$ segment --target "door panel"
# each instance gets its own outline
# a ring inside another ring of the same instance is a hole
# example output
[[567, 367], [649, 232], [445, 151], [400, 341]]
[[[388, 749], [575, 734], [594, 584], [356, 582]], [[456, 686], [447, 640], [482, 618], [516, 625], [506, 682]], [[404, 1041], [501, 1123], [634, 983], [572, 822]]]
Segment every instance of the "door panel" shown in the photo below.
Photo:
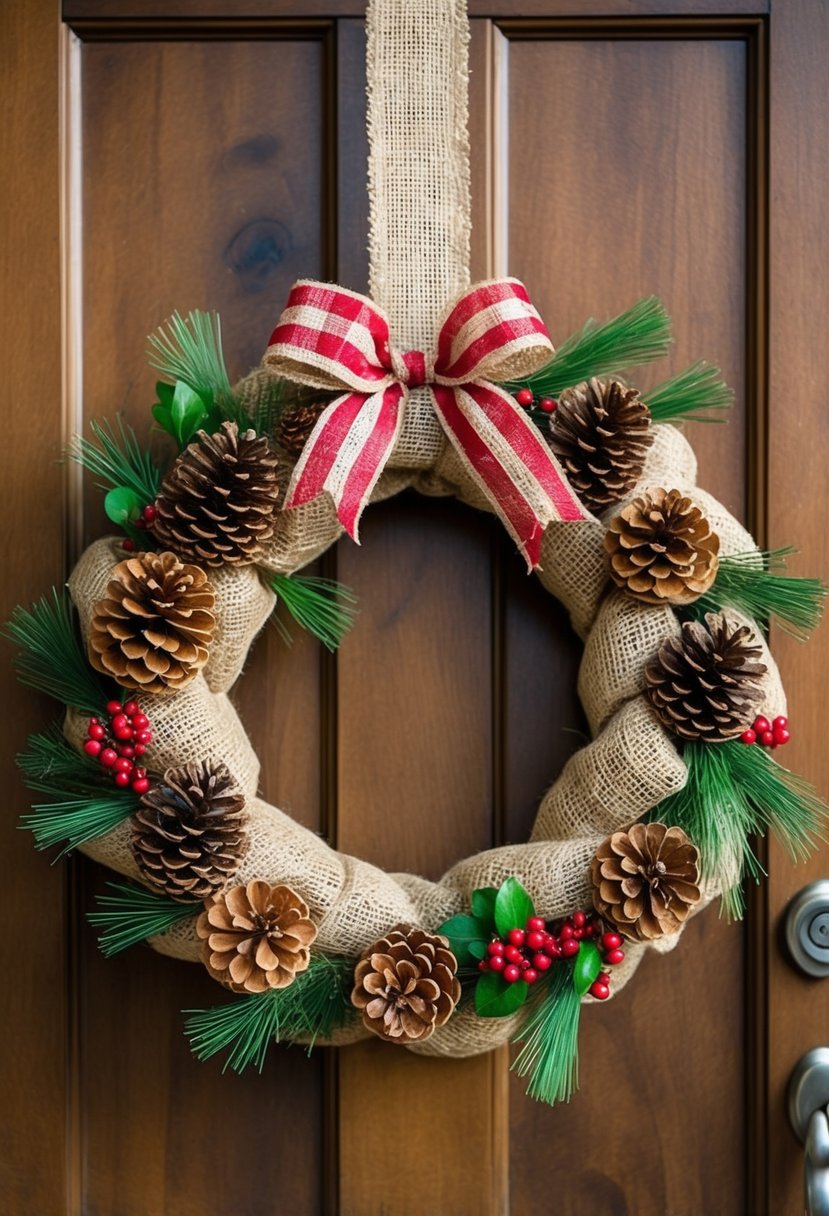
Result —
[[[747, 928], [725, 925], [712, 910], [691, 924], [676, 953], [648, 959], [619, 999], [584, 1013], [580, 1094], [552, 1111], [527, 1100], [504, 1052], [448, 1064], [368, 1044], [338, 1052], [276, 1048], [261, 1075], [236, 1076], [191, 1060], [178, 1012], [222, 999], [202, 970], [140, 950], [104, 963], [82, 915], [107, 877], [81, 861], [50, 871], [23, 835], [8, 833], [14, 910], [49, 926], [38, 956], [15, 957], [3, 1083], [21, 1098], [5, 1143], [1, 1190], [10, 1212], [115, 1214], [276, 1213], [540, 1212], [585, 1213], [799, 1212], [799, 1152], [783, 1123], [781, 1089], [799, 1052], [825, 1039], [826, 999], [785, 968], [771, 934], [786, 899], [826, 862], [795, 872], [772, 851], [769, 890], [754, 901]], [[61, 575], [61, 474], [51, 460], [76, 421], [120, 411], [143, 427], [153, 387], [142, 338], [177, 307], [219, 310], [232, 376], [256, 364], [294, 277], [319, 275], [364, 288], [366, 209], [362, 4], [156, 0], [70, 0], [62, 32], [64, 122], [57, 126], [56, 21], [48, 3], [3, 5], [4, 45], [17, 51], [2, 79], [7, 155], [18, 209], [5, 217], [2, 309], [7, 331], [26, 334], [10, 353], [11, 399], [6, 436], [11, 488], [7, 562], [19, 571], [6, 603], [33, 598]], [[807, 554], [798, 570], [829, 569], [829, 551], [815, 514], [828, 442], [814, 361], [824, 294], [822, 200], [827, 170], [816, 130], [827, 20], [817, 1], [792, 3], [769, 23], [740, 3], [675, 3], [593, 3], [575, 20], [554, 0], [498, 5], [475, 0], [472, 49], [473, 273], [522, 276], [557, 341], [592, 315], [603, 319], [650, 292], [665, 300], [677, 333], [670, 359], [641, 378], [646, 386], [701, 356], [721, 364], [738, 397], [728, 428], [691, 426], [702, 484], [775, 545], [797, 540]], [[574, 691], [580, 649], [561, 608], [539, 590], [492, 519], [448, 501], [405, 495], [368, 513], [360, 547], [340, 545], [321, 565], [358, 591], [362, 616], [336, 661], [302, 636], [289, 648], [266, 629], [234, 696], [261, 760], [264, 796], [343, 848], [391, 869], [437, 875], [456, 859], [501, 841], [526, 839], [540, 795], [584, 737], [585, 723]], [[799, 652], [777, 639], [798, 736], [789, 763], [827, 786], [818, 704], [820, 645]], [[69, 536], [88, 540], [103, 528], [98, 494], [68, 476]], [[7, 759], [45, 714], [41, 702], [10, 690], [8, 704], [25, 701], [25, 716], [7, 714]], [[59, 394], [58, 202], [63, 197], [64, 401]], [[767, 74], [775, 84], [769, 178]], [[62, 872], [69, 873], [69, 935], [64, 941]], [[44, 1008], [43, 976], [66, 974]], [[16, 814], [26, 802], [11, 774]]]

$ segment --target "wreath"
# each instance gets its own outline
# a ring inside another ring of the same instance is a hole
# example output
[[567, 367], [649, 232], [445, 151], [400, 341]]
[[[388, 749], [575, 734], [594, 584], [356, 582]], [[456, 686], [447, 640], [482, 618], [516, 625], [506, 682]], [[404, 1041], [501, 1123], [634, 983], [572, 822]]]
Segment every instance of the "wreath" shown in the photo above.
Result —
[[[201, 962], [229, 997], [215, 1008], [190, 1014], [184, 1026], [199, 1059], [225, 1050], [230, 1067], [260, 1066], [272, 1041], [344, 1044], [369, 1035], [427, 1054], [461, 1057], [520, 1040], [514, 1067], [529, 1078], [528, 1093], [547, 1102], [568, 1098], [575, 1084], [579, 1010], [624, 985], [647, 948], [671, 949], [688, 918], [719, 895], [730, 916], [742, 913], [742, 880], [761, 874], [751, 840], [772, 828], [796, 858], [808, 852], [827, 812], [813, 791], [773, 755], [789, 738], [784, 692], [764, 634], [770, 618], [802, 637], [817, 622], [826, 590], [819, 581], [788, 576], [785, 551], [761, 552], [741, 525], [696, 483], [696, 459], [679, 426], [686, 418], [718, 418], [731, 399], [717, 368], [700, 362], [643, 395], [622, 371], [664, 355], [671, 337], [666, 311], [652, 298], [601, 325], [591, 322], [554, 351], [522, 284], [505, 279], [471, 288], [448, 310], [432, 355], [393, 349], [384, 313], [367, 298], [323, 284], [297, 283], [258, 371], [232, 388], [225, 365], [217, 316], [178, 313], [150, 339], [151, 360], [161, 374], [152, 416], [171, 441], [161, 459], [124, 423], [97, 422], [69, 451], [105, 491], [106, 514], [121, 532], [89, 546], [62, 589], [15, 613], [5, 631], [19, 645], [19, 679], [64, 704], [63, 719], [30, 738], [18, 764], [37, 801], [24, 820], [38, 848], [79, 849], [122, 875], [89, 916], [108, 955], [144, 940], [163, 953]], [[276, 601], [333, 649], [354, 622], [355, 603], [346, 588], [299, 573], [346, 531], [356, 538], [362, 508], [410, 485], [498, 512], [547, 591], [564, 603], [584, 647], [577, 688], [593, 737], [568, 762], [541, 802], [531, 837], [457, 862], [438, 882], [383, 871], [339, 852], [257, 795], [259, 764], [228, 695]]]

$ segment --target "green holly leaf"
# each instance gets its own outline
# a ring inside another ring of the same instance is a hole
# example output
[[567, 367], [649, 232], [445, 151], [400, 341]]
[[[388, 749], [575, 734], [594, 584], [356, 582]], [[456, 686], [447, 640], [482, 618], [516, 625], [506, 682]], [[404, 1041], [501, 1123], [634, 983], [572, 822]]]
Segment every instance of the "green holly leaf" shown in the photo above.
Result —
[[487, 956], [487, 952], [488, 942], [476, 939], [468, 943], [468, 950], [470, 955], [475, 959], [480, 960]]
[[182, 448], [186, 445], [191, 437], [202, 425], [207, 415], [207, 410], [202, 397], [183, 381], [176, 381], [170, 408], [171, 421], [174, 434]]
[[498, 891], [493, 886], [474, 890], [471, 897], [472, 914], [488, 924], [494, 924], [495, 916], [495, 904]]
[[[486, 924], [475, 917], [460, 913], [443, 924], [436, 931], [449, 939], [450, 946], [458, 961], [459, 966], [471, 965], [484, 956], [488, 942], [488, 929]], [[480, 945], [483, 949], [481, 953], [473, 953], [473, 944], [476, 948]]]
[[158, 398], [160, 404], [170, 410], [171, 410], [174, 393], [174, 385], [164, 381], [157, 381], [155, 387]]
[[127, 486], [119, 486], [110, 490], [106, 495], [104, 501], [104, 509], [109, 519], [118, 526], [122, 526], [139, 517], [142, 509], [142, 504], [137, 494]]
[[505, 982], [497, 972], [484, 972], [475, 986], [475, 1012], [481, 1017], [499, 1017], [506, 1016], [516, 1011], [527, 999], [529, 986], [523, 979], [512, 983]]
[[170, 411], [168, 407], [161, 403], [156, 403], [152, 408], [152, 413], [154, 418], [161, 428], [174, 437], [175, 437]]
[[532, 900], [527, 892], [515, 877], [510, 877], [502, 885], [497, 893], [494, 910], [495, 925], [499, 934], [504, 938], [512, 928], [525, 928], [528, 919], [535, 914]]
[[580, 998], [584, 996], [601, 971], [602, 961], [600, 953], [594, 942], [582, 940], [580, 944], [579, 952], [575, 957], [573, 973], [573, 985]]

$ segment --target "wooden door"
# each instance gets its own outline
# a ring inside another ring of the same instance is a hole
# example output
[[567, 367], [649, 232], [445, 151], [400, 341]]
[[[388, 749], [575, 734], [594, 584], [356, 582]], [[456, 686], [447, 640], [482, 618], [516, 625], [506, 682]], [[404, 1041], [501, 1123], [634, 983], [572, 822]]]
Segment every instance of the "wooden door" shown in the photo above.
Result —
[[[726, 926], [712, 910], [691, 924], [675, 954], [649, 958], [621, 997], [583, 1017], [581, 1091], [566, 1108], [545, 1109], [527, 1100], [503, 1053], [454, 1063], [419, 1060], [372, 1043], [340, 1051], [275, 1049], [262, 1075], [235, 1076], [190, 1059], [178, 1011], [213, 1003], [216, 989], [201, 971], [139, 949], [104, 964], [83, 915], [105, 878], [82, 860], [49, 868], [13, 824], [26, 805], [11, 758], [50, 710], [19, 690], [4, 665], [5, 876], [4, 1119], [0, 1205], [2, 1212], [102, 1216], [317, 1213], [634, 1213], [641, 1216], [800, 1212], [800, 1151], [786, 1125], [782, 1090], [800, 1053], [828, 1039], [829, 1007], [823, 986], [800, 979], [783, 960], [776, 937], [787, 898], [826, 869], [826, 852], [796, 871], [771, 848], [768, 884], [753, 896], [745, 926]], [[121, 410], [134, 422], [145, 419], [153, 380], [143, 358], [143, 337], [175, 308], [218, 308], [235, 373], [255, 365], [292, 281], [302, 274], [364, 287], [366, 215], [362, 4], [348, 0], [65, 0], [62, 21], [46, 0], [7, 0], [0, 11], [5, 192], [0, 297], [5, 339], [3, 614], [63, 579], [83, 544], [103, 527], [99, 505], [58, 457], [67, 436], [87, 419]], [[829, 438], [823, 414], [822, 335], [829, 247], [822, 205], [829, 176], [823, 84], [829, 25], [821, 0], [792, 0], [770, 12], [766, 0], [588, 0], [473, 0], [472, 117], [476, 276], [508, 271], [525, 279], [555, 338], [654, 291], [675, 318], [674, 369], [702, 355], [722, 365], [738, 396], [729, 428], [694, 426], [702, 482], [769, 545], [798, 544], [801, 573], [829, 571], [822, 489]], [[574, 690], [579, 648], [562, 612], [527, 577], [494, 522], [448, 501], [403, 498], [369, 512], [361, 549], [341, 544], [322, 564], [359, 592], [361, 620], [335, 662], [304, 638], [288, 651], [270, 631], [260, 639], [236, 700], [263, 763], [264, 795], [346, 849], [387, 867], [433, 874], [482, 846], [525, 838], [540, 794], [578, 742], [583, 723]], [[821, 636], [806, 651], [776, 637], [796, 738], [786, 758], [829, 794], [821, 692], [829, 661]]]

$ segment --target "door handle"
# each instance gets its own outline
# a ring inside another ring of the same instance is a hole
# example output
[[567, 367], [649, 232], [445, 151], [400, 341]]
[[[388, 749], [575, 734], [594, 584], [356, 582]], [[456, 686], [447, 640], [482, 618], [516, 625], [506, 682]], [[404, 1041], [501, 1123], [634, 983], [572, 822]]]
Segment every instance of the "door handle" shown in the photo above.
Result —
[[818, 1047], [805, 1054], [796, 1065], [789, 1082], [788, 1093], [788, 1110], [792, 1128], [805, 1147], [804, 1174], [804, 1195], [806, 1216], [829, 1216], [829, 1047]]

